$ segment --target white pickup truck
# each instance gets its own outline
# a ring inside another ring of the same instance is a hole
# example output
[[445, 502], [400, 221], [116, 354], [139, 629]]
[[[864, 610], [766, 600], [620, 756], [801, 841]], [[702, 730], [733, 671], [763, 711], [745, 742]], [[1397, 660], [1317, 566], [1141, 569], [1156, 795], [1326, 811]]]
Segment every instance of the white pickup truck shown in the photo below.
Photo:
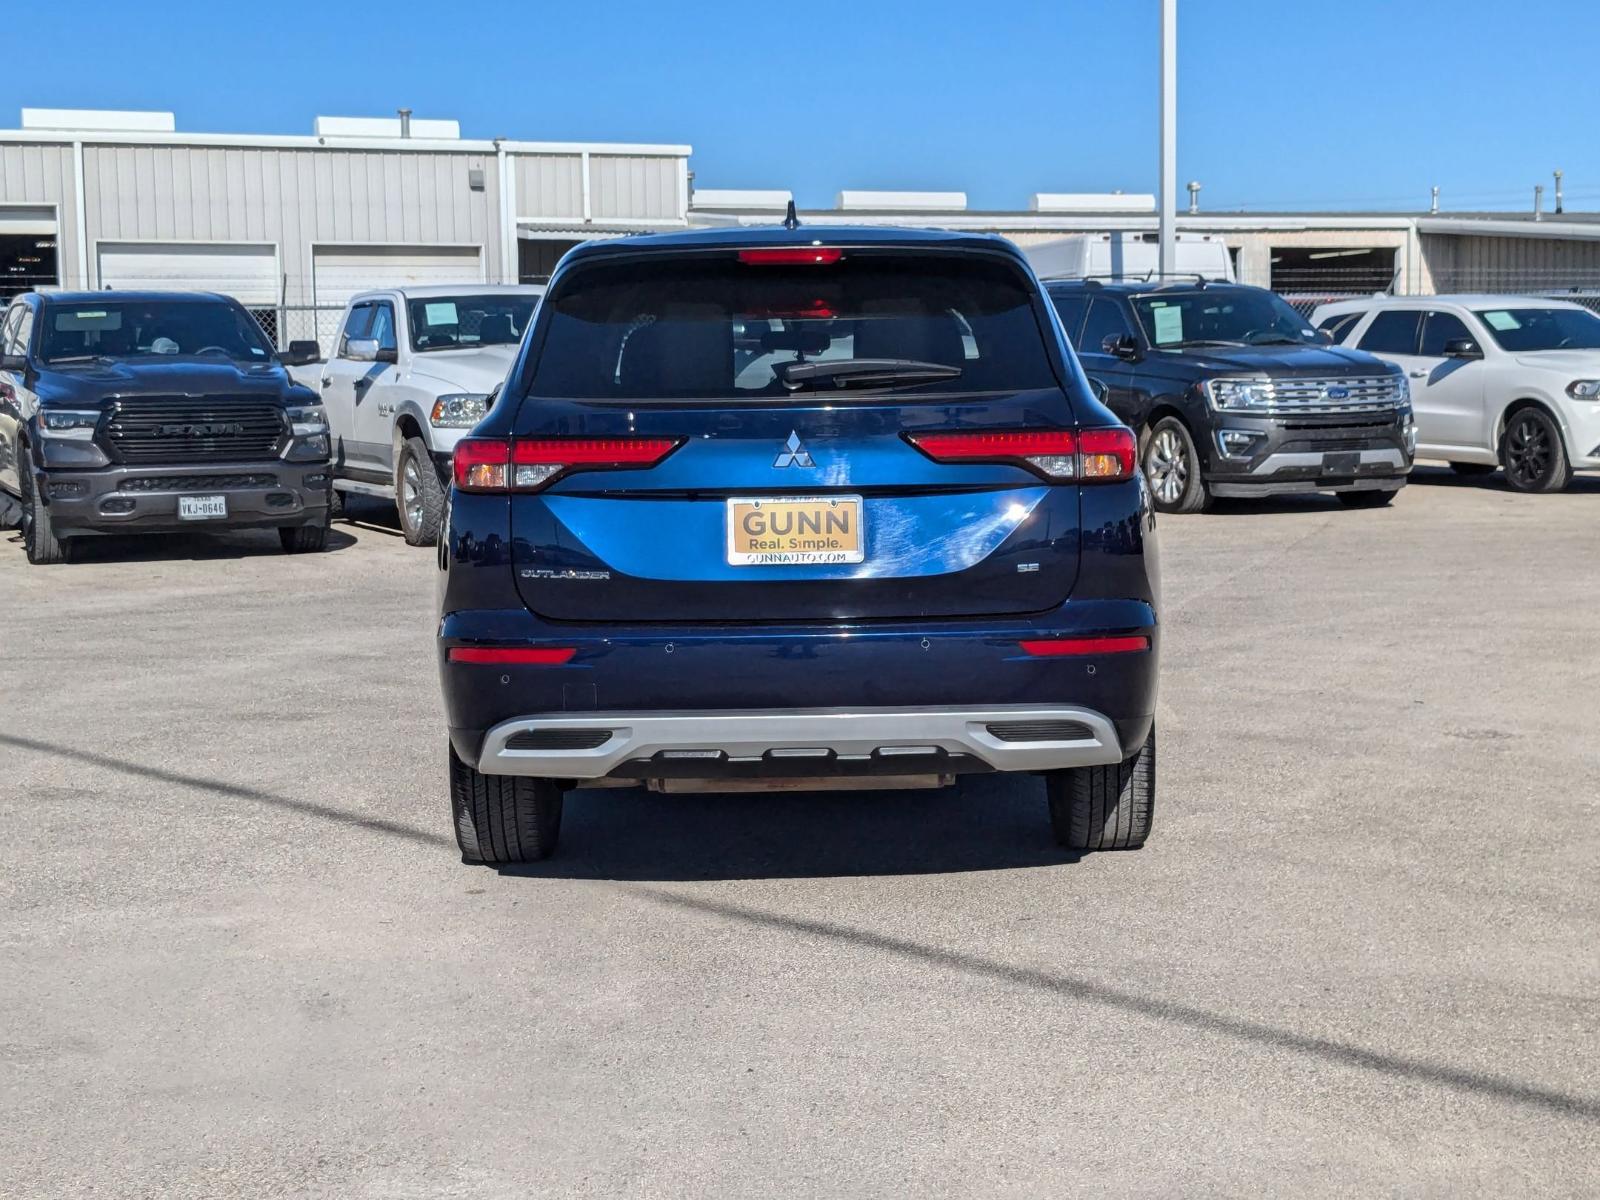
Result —
[[335, 512], [342, 492], [393, 499], [407, 543], [432, 545], [438, 534], [455, 442], [485, 415], [492, 393], [503, 380], [544, 290], [542, 286], [460, 284], [393, 288], [362, 292], [351, 299], [341, 321], [330, 358], [291, 368], [298, 381], [320, 392], [333, 438]]

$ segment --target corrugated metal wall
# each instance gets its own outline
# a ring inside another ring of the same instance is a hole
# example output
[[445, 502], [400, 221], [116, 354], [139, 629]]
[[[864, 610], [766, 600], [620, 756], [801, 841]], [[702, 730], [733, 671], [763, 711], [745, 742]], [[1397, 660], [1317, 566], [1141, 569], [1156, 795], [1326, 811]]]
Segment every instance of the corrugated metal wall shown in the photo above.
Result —
[[590, 159], [592, 216], [597, 220], [614, 220], [636, 218], [651, 220], [670, 220], [679, 215], [679, 159], [664, 157], [592, 155]]
[[1434, 290], [1438, 292], [1520, 290], [1573, 286], [1600, 287], [1600, 242], [1557, 238], [1421, 234], [1419, 247]]
[[549, 220], [581, 220], [583, 212], [582, 179], [582, 156], [570, 154], [518, 154], [513, 157], [517, 216]]
[[[312, 302], [312, 244], [402, 243], [416, 245], [479, 245], [493, 279], [501, 274], [496, 159], [491, 155], [405, 151], [114, 145], [87, 145], [84, 150], [87, 218], [91, 239], [105, 241], [276, 242], [290, 305]], [[484, 171], [483, 190], [472, 190], [468, 177], [471, 170]]]
[[78, 250], [75, 232], [72, 149], [69, 145], [39, 144], [0, 144], [0, 202], [56, 205], [58, 215], [58, 262], [62, 284], [69, 287], [81, 286], [86, 282], [77, 275]]

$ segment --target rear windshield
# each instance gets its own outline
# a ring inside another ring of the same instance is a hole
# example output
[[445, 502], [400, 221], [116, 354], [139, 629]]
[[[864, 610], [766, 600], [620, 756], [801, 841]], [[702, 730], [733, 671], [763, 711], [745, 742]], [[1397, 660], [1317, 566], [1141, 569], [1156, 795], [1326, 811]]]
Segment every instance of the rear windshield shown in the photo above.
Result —
[[[584, 399], [803, 398], [819, 389], [840, 397], [885, 390], [967, 393], [1057, 387], [1025, 277], [1004, 263], [975, 255], [915, 256], [847, 251], [838, 262], [802, 266], [741, 263], [731, 251], [717, 257], [679, 256], [579, 268], [545, 301], [550, 324], [530, 387], [533, 395]], [[892, 382], [842, 369], [795, 371], [786, 364], [835, 364], [884, 359], [906, 376]], [[935, 364], [919, 380], [911, 364]]]

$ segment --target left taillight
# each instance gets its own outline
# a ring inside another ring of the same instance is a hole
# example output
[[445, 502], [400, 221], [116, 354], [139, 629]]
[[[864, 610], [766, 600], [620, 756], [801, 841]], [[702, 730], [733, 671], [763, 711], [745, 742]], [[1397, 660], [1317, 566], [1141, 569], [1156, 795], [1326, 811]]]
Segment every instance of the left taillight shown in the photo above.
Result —
[[1001, 462], [1024, 466], [1050, 480], [1073, 480], [1085, 483], [1113, 482], [1132, 478], [1137, 455], [1134, 434], [1124, 426], [1081, 430], [1018, 430], [946, 431], [905, 434], [908, 441], [935, 461], [955, 463]]
[[559, 478], [576, 471], [647, 468], [658, 464], [682, 443], [682, 438], [619, 437], [611, 438], [467, 438], [457, 443], [453, 459], [454, 482], [464, 492], [531, 492], [540, 490]]

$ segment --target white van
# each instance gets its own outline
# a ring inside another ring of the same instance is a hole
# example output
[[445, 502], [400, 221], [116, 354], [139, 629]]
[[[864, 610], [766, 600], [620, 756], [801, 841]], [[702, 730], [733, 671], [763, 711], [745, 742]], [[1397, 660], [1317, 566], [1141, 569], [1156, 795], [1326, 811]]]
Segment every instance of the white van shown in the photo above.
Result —
[[[1159, 269], [1159, 247], [1156, 233], [1118, 232], [1070, 235], [1022, 248], [1025, 256], [1041, 278], [1154, 278]], [[1176, 234], [1174, 273], [1211, 280], [1235, 282], [1232, 260], [1224, 240], [1209, 234]]]

